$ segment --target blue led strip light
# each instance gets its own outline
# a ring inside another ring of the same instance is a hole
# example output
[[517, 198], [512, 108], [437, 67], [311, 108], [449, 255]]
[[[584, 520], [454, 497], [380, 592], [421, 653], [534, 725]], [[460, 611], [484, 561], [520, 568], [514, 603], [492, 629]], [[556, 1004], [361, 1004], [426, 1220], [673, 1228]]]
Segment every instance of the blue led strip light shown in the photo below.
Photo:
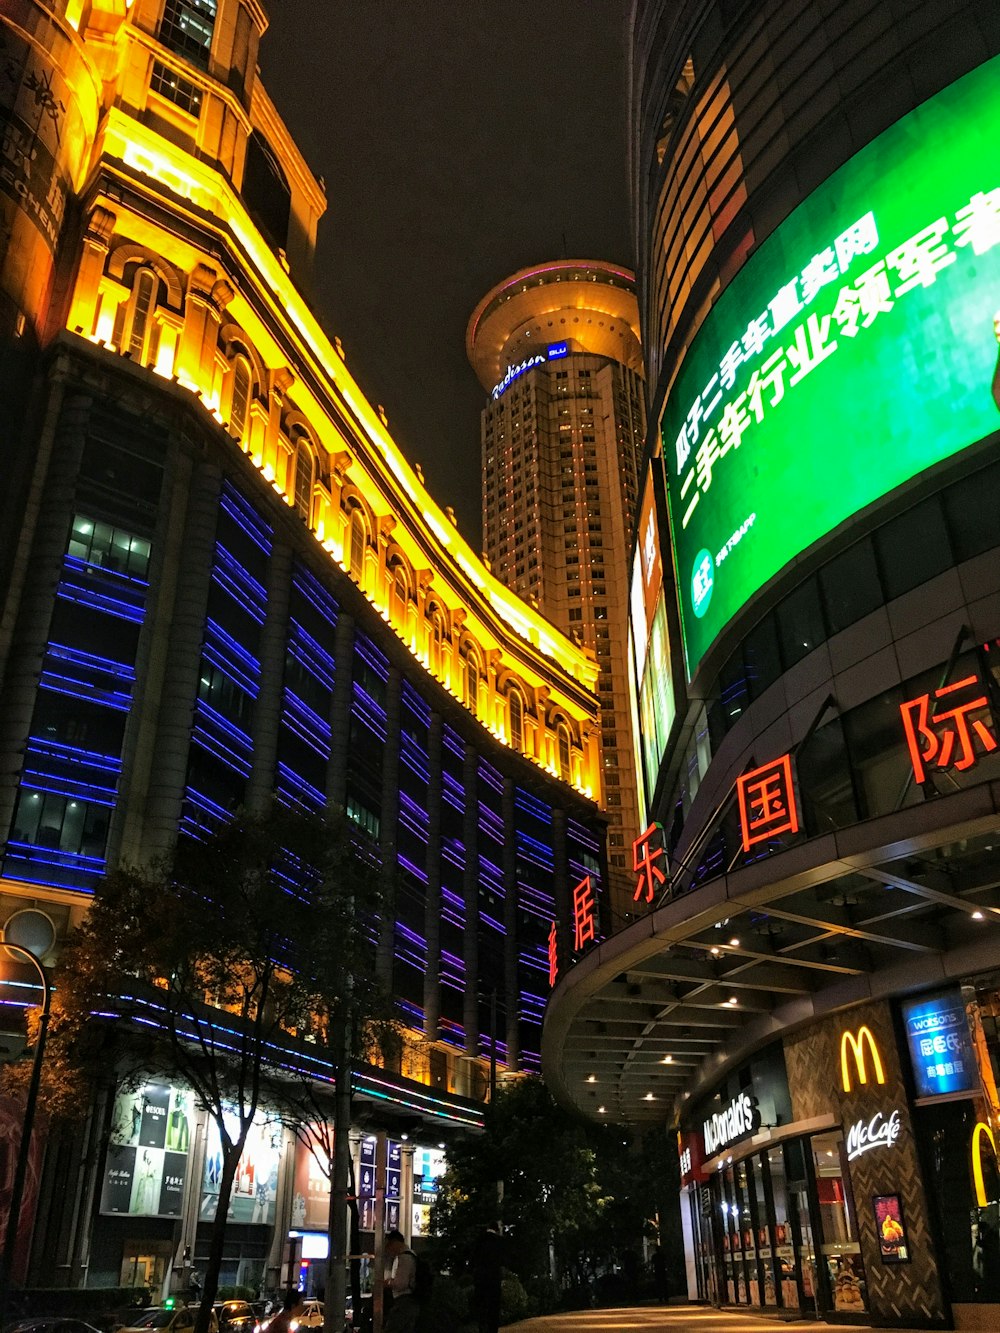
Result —
[[230, 481], [226, 480], [223, 484], [220, 499], [220, 509], [231, 518], [245, 535], [260, 548], [261, 552], [267, 557], [271, 555], [273, 529]]
[[[110, 816], [116, 805], [122, 766], [120, 752], [108, 753], [70, 744], [39, 730], [38, 713], [52, 694], [87, 703], [82, 727], [88, 727], [100, 708], [117, 715], [112, 734], [121, 727], [117, 719], [131, 708], [136, 678], [134, 663], [96, 654], [80, 646], [53, 639], [45, 646], [36, 701], [36, 720], [27, 741], [12, 829], [5, 848], [3, 872], [13, 880], [91, 892], [107, 869], [104, 855]], [[149, 584], [144, 580], [66, 552], [54, 598], [77, 609], [71, 617], [62, 612], [65, 634], [94, 635], [112, 649], [129, 642], [132, 632], [123, 630], [121, 622], [138, 627], [144, 622]]]
[[[484, 1109], [474, 1103], [462, 1104], [456, 1099], [446, 1099], [417, 1084], [392, 1080], [376, 1069], [355, 1070], [353, 1081], [355, 1089], [362, 1095], [391, 1102], [398, 1106], [432, 1116], [440, 1122], [482, 1128]], [[334, 1069], [318, 1049], [315, 1053], [300, 1046], [293, 1049], [271, 1042], [265, 1042], [266, 1061], [272, 1068], [305, 1075], [329, 1084], [334, 1084]], [[127, 994], [121, 997], [122, 1003], [131, 1007], [129, 1014], [104, 1013], [95, 1015], [159, 1030], [164, 1028], [164, 1008], [153, 999]], [[208, 1022], [212, 1044], [218, 1049], [238, 1054], [243, 1035], [237, 1028], [225, 1025], [223, 1011], [215, 1011]], [[193, 1043], [198, 1041], [199, 1022], [192, 1017], [180, 1016], [177, 1027], [181, 1038]]]
[[307, 569], [296, 560], [293, 569], [292, 587], [304, 600], [311, 610], [327, 621], [331, 628], [336, 626], [339, 612], [339, 605], [323, 584]]

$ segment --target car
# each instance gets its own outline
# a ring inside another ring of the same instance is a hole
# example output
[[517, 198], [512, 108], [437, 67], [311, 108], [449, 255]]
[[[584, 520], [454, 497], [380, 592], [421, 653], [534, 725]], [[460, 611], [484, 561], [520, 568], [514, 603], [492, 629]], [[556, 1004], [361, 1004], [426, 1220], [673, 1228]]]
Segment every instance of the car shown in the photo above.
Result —
[[258, 1322], [257, 1316], [249, 1303], [245, 1300], [232, 1299], [215, 1303], [213, 1307], [221, 1333], [252, 1333]]
[[323, 1302], [313, 1299], [303, 1302], [302, 1311], [292, 1323], [292, 1330], [299, 1328], [322, 1328], [324, 1320]]
[[[192, 1333], [198, 1306], [178, 1304], [171, 1306], [151, 1307], [128, 1316], [129, 1322], [118, 1333]], [[219, 1322], [214, 1307], [210, 1317], [209, 1329], [210, 1333], [219, 1333]]]
[[99, 1333], [93, 1326], [79, 1319], [54, 1316], [49, 1317], [22, 1318], [6, 1326], [5, 1333]]

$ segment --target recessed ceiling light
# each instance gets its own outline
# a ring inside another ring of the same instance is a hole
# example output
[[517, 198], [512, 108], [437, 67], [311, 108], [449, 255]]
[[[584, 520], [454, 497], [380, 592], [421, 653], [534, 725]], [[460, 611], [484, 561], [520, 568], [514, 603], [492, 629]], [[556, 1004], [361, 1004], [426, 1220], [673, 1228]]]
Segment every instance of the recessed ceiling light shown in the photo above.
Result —
[[710, 954], [714, 956], [718, 956], [721, 952], [718, 946], [713, 946], [710, 950]]
[[597, 1108], [599, 1113], [603, 1114], [606, 1113], [606, 1107], [602, 1105]]
[[669, 1055], [664, 1056], [661, 1063], [666, 1064], [671, 1064], [673, 1061], [673, 1056], [668, 1054]]
[[655, 1100], [654, 1094], [652, 1092], [648, 1092], [645, 1096], [644, 1101], [651, 1102]]
[[984, 920], [984, 914], [981, 910], [977, 909], [971, 913], [973, 920]]
[[596, 1083], [597, 1080], [595, 1075], [593, 1073], [587, 1077], [586, 1082], [590, 1084]]
[[730, 946], [734, 948], [738, 948], [740, 944], [740, 941], [738, 937], [732, 937], [729, 941]]
[[732, 995], [726, 1002], [727, 1005], [732, 1006], [738, 1006], [738, 997]]

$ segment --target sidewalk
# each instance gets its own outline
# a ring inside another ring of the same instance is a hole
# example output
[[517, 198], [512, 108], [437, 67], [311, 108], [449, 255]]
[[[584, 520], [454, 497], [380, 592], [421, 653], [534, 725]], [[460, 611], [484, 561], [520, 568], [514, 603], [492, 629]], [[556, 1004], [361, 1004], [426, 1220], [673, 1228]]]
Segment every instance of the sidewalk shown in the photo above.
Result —
[[[779, 1320], [762, 1314], [725, 1312], [706, 1306], [684, 1305], [660, 1307], [650, 1306], [630, 1308], [576, 1311], [528, 1319], [506, 1327], [514, 1333], [629, 1333], [636, 1329], [645, 1333], [807, 1333], [815, 1333], [827, 1326], [820, 1320]], [[857, 1326], [852, 1326], [852, 1333], [863, 1333]]]

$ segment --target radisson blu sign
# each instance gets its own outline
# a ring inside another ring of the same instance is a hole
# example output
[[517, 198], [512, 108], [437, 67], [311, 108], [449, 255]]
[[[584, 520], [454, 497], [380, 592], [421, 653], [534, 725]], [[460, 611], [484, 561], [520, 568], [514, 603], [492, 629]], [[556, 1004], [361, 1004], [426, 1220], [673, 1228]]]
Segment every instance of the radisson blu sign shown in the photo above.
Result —
[[999, 428], [1000, 416], [990, 391], [998, 354], [993, 320], [1000, 307], [1000, 56], [980, 66], [907, 115], [850, 160], [793, 212], [726, 288], [693, 343], [668, 397], [661, 425], [688, 672], [692, 675], [712, 642], [754, 593], [811, 544], [918, 473]]
[[569, 355], [569, 348], [567, 342], [562, 342], [547, 345], [545, 353], [534, 354], [517, 364], [508, 367], [503, 378], [492, 388], [491, 395], [493, 400], [498, 399], [514, 381], [537, 365], [543, 364], [547, 361], [560, 359]]

